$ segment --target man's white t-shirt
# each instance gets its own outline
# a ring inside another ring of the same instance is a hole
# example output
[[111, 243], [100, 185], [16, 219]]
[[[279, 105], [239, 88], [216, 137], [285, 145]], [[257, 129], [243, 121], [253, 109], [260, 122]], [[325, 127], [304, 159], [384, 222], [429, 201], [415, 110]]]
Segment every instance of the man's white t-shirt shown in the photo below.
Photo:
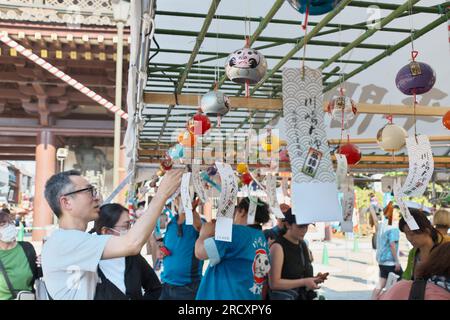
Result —
[[91, 234], [77, 230], [69, 230], [57, 229], [45, 243], [42, 250], [42, 266], [44, 279], [48, 292], [53, 300], [93, 300], [98, 280], [97, 269], [107, 242], [111, 236], [109, 235], [103, 235]]

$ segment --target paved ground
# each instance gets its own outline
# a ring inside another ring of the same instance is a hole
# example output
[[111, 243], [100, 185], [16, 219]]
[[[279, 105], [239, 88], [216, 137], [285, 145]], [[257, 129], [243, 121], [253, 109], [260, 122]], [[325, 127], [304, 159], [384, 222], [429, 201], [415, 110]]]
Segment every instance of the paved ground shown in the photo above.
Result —
[[[371, 246], [370, 238], [367, 237], [356, 240], [348, 237], [345, 239], [333, 239], [332, 241], [322, 242], [313, 241], [310, 245], [314, 258], [314, 272], [330, 272], [328, 280], [322, 286], [320, 291], [328, 300], [365, 300], [370, 299], [371, 293], [377, 282], [379, 269], [375, 259], [375, 252]], [[403, 269], [406, 267], [407, 255], [409, 249], [407, 241], [402, 233], [400, 243], [400, 249], [403, 254], [400, 259]], [[321, 264], [323, 263], [324, 246], [328, 251], [328, 265]]]

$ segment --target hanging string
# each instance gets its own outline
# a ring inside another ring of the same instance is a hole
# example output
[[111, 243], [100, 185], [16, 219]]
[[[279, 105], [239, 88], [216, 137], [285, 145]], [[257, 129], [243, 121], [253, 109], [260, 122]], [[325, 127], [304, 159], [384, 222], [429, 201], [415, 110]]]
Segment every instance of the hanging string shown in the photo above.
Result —
[[307, 42], [308, 26], [309, 8], [309, 0], [306, 7], [304, 24], [302, 25], [302, 29], [305, 31], [304, 40], [303, 56], [302, 61], [302, 79], [304, 79], [305, 71], [305, 64], [306, 56]]
[[[250, 82], [247, 78], [247, 80], [245, 80], [245, 94], [246, 98], [249, 98], [250, 96]], [[248, 48], [250, 47], [250, 38], [247, 34], [246, 38], [246, 42], [245, 47]]]

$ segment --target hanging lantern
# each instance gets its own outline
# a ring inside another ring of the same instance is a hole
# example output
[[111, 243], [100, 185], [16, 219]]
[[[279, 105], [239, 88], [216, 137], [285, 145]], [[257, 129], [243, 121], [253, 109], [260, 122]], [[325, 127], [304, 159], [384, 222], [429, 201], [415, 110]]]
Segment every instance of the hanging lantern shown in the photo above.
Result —
[[450, 111], [448, 111], [443, 117], [442, 121], [444, 126], [448, 129], [450, 130]]
[[260, 139], [260, 143], [263, 150], [267, 152], [272, 152], [273, 149], [277, 153], [280, 148], [280, 140], [277, 136], [272, 134], [268, 132], [268, 134], [264, 137]]
[[305, 13], [307, 11], [307, 7], [309, 4], [309, 15], [320, 15], [324, 14], [333, 10], [340, 1], [338, 0], [287, 0], [291, 6], [301, 13]]
[[196, 139], [194, 134], [189, 131], [186, 130], [186, 131], [180, 133], [178, 137], [178, 141], [182, 146], [187, 147], [191, 147], [195, 145]]
[[243, 84], [247, 83], [254, 84], [258, 82], [263, 78], [266, 73], [267, 69], [267, 63], [265, 57], [260, 53], [256, 50], [250, 48], [244, 47], [244, 48], [237, 50], [229, 55], [226, 62], [225, 69], [226, 74], [228, 78], [232, 81], [236, 83]]
[[161, 161], [160, 165], [161, 169], [167, 171], [172, 169], [173, 163], [172, 159], [168, 156], [167, 156]]
[[246, 185], [249, 185], [252, 181], [253, 180], [250, 174], [250, 173], [247, 172], [241, 175], [241, 182]]
[[353, 119], [356, 114], [357, 110], [355, 102], [350, 98], [344, 95], [340, 95], [329, 102], [327, 109], [331, 116], [334, 120], [347, 122]]
[[209, 167], [208, 167], [206, 172], [208, 172], [206, 173], [210, 176], [212, 176], [216, 175], [217, 171], [216, 165], [215, 167], [214, 165]]
[[280, 161], [283, 162], [288, 162], [290, 161], [288, 151], [289, 150], [285, 149], [281, 151], [280, 150], [279, 157]]
[[198, 134], [202, 135], [211, 128], [211, 123], [209, 119], [206, 115], [199, 113], [197, 113], [188, 121], [187, 126], [188, 130], [193, 134]]
[[346, 143], [346, 144], [340, 146], [338, 153], [341, 154], [345, 155], [347, 160], [348, 165], [354, 165], [358, 163], [361, 159], [361, 152], [359, 148], [355, 145], [350, 143]]
[[184, 154], [184, 150], [182, 145], [178, 144], [175, 145], [175, 146], [170, 149], [169, 148], [168, 154], [172, 160], [176, 160], [182, 158]]
[[434, 70], [427, 64], [421, 62], [413, 61], [401, 68], [397, 74], [395, 81], [398, 89], [403, 93], [407, 95], [422, 94], [426, 93], [432, 88], [435, 83], [436, 77]]
[[236, 168], [236, 169], [239, 174], [243, 174], [247, 172], [248, 172], [248, 166], [244, 163], [239, 163]]
[[404, 147], [406, 143], [407, 133], [405, 129], [397, 125], [389, 123], [382, 128], [378, 131], [377, 136], [377, 142], [381, 149], [387, 152], [394, 152], [398, 151]]
[[201, 108], [204, 113], [209, 116], [218, 116], [216, 115], [222, 116], [226, 115], [230, 111], [230, 107], [229, 98], [222, 92], [213, 90], [205, 94], [201, 99]]

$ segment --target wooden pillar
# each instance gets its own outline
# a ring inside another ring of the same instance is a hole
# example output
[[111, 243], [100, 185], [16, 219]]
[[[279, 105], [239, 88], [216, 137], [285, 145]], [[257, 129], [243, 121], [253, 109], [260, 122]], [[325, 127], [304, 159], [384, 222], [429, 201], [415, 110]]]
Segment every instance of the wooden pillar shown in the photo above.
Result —
[[[51, 225], [53, 222], [53, 213], [48, 204], [44, 196], [45, 183], [56, 171], [56, 157], [55, 136], [51, 131], [44, 129], [37, 134], [36, 161], [35, 184], [35, 193], [33, 209], [33, 227], [42, 228]], [[47, 235], [47, 231], [38, 229], [37, 230], [33, 229], [32, 234], [32, 241], [40, 241], [43, 237]]]

